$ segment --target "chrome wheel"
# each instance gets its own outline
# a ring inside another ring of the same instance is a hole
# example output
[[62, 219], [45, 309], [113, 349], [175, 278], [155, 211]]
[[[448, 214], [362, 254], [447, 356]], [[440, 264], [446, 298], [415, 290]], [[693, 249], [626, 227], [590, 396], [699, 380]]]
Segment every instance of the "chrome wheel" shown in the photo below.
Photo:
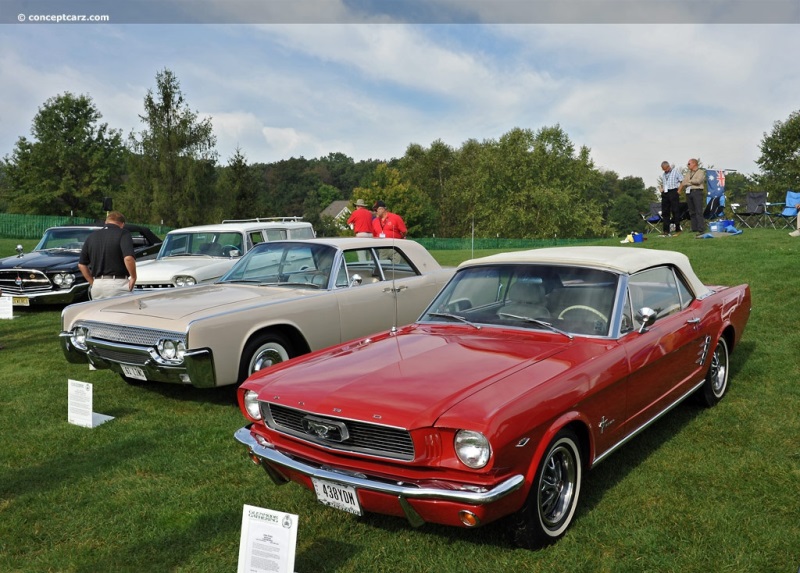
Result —
[[527, 549], [536, 549], [553, 542], [562, 537], [572, 522], [578, 502], [582, 480], [582, 466], [581, 449], [577, 436], [570, 429], [565, 429], [558, 433], [550, 444], [544, 457], [541, 461], [527, 500], [513, 521], [513, 533], [516, 544]]
[[253, 374], [290, 359], [293, 355], [293, 349], [289, 342], [281, 335], [277, 333], [268, 333], [254, 337], [245, 347], [240, 365], [239, 378], [240, 383]]
[[705, 380], [698, 392], [698, 397], [703, 405], [710, 407], [713, 406], [720, 401], [727, 391], [728, 387], [729, 373], [729, 353], [727, 343], [725, 337], [720, 337], [717, 343], [711, 358], [708, 371], [706, 375]]
[[288, 353], [284, 347], [277, 343], [271, 342], [264, 345], [257, 349], [250, 362], [248, 369], [248, 375], [252, 374], [260, 370], [289, 359]]
[[543, 525], [550, 530], [556, 529], [563, 521], [566, 514], [572, 509], [577, 487], [577, 482], [579, 471], [576, 465], [575, 451], [567, 444], [558, 444], [550, 453], [543, 468], [538, 490], [538, 500], [539, 512]]

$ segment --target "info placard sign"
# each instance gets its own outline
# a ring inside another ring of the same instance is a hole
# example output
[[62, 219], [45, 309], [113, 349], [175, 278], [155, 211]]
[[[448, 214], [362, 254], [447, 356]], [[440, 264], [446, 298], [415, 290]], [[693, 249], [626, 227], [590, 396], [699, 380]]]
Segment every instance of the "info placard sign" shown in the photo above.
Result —
[[248, 505], [244, 505], [237, 573], [293, 573], [296, 547], [298, 516]]
[[101, 424], [113, 419], [113, 417], [93, 412], [93, 389], [92, 384], [84, 382], [68, 379], [68, 422], [72, 424], [84, 427], [91, 428], [97, 427]]
[[0, 319], [13, 319], [13, 297], [4, 295], [0, 297]]

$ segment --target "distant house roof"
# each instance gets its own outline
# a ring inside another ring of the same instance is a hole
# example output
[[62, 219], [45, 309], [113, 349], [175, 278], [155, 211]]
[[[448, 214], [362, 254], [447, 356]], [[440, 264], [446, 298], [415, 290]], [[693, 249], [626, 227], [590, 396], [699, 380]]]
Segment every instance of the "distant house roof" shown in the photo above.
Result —
[[346, 200], [338, 200], [333, 202], [321, 212], [321, 216], [329, 216], [337, 220], [343, 218], [346, 220], [349, 216], [351, 212], [350, 205], [350, 201]]

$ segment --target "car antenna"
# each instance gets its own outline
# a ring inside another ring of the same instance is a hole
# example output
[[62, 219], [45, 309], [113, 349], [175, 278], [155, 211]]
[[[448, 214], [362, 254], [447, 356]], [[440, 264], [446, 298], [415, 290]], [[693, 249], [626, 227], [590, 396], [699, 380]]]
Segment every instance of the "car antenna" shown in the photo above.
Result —
[[392, 232], [392, 252], [391, 259], [392, 281], [392, 290], [394, 298], [394, 318], [390, 333], [394, 335], [398, 332], [398, 291], [396, 287], [395, 256], [396, 255], [395, 234], [394, 229]]

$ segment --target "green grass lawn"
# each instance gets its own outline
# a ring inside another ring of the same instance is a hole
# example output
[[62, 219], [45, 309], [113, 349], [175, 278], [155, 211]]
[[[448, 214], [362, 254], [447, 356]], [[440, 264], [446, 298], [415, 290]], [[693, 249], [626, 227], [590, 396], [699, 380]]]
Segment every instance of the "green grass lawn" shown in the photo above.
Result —
[[[754, 309], [742, 342], [732, 355], [730, 392], [716, 408], [706, 410], [686, 402], [586, 475], [575, 524], [559, 543], [536, 552], [516, 549], [498, 524], [471, 531], [430, 525], [414, 530], [403, 519], [372, 515], [358, 518], [318, 504], [312, 494], [296, 485], [273, 486], [264, 472], [249, 462], [231, 436], [245, 422], [235, 405], [233, 388], [205, 390], [155, 384], [132, 387], [113, 374], [66, 363], [59, 349], [60, 309], [14, 309], [14, 320], [0, 320], [0, 473], [0, 572], [230, 572], [236, 569], [243, 504], [298, 514], [297, 573], [516, 571], [573, 572], [796, 572], [800, 566], [800, 311], [797, 306], [800, 242], [781, 231], [758, 229], [733, 237], [699, 240], [688, 234], [673, 239], [652, 238], [626, 248], [679, 250], [689, 256], [700, 278], [708, 284], [751, 284]], [[67, 424], [67, 379], [93, 383], [94, 411], [116, 417], [93, 430]], [[464, 251], [434, 252], [441, 263], [452, 266], [474, 254]], [[8, 256], [19, 241], [0, 239], [0, 255]], [[597, 244], [619, 245], [618, 238]]]

